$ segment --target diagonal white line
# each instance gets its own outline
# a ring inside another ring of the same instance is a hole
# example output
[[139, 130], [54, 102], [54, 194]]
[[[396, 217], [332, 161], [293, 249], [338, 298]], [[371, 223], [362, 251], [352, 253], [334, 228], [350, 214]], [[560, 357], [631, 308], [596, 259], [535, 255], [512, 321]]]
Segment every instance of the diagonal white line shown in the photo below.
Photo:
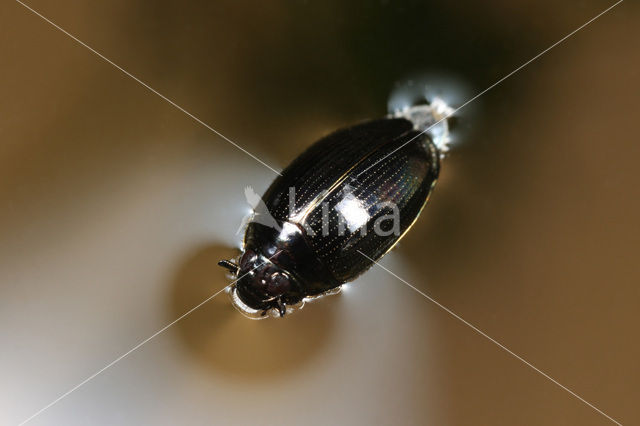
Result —
[[[240, 146], [162, 94], [59, 26], [20, 0], [15, 0], [21, 5], [114, 67], [194, 120], [268, 168], [280, 176], [280, 173]], [[441, 308], [477, 332], [569, 393], [611, 421], [619, 425], [620, 423], [533, 365], [507, 348], [491, 337], [401, 278], [363, 253], [358, 251], [364, 256]], [[236, 281], [235, 280], [156, 332], [66, 392], [19, 424], [25, 424], [124, 358], [184, 318], [215, 297]], [[620, 0], [596, 16], [505, 76], [423, 131], [422, 134], [449, 117], [540, 57], [624, 1]], [[379, 162], [421, 135], [418, 135], [378, 161]]]
[[402, 145], [381, 158], [377, 161], [359, 173], [358, 176], [364, 173], [371, 168], [411, 142], [437, 125], [450, 117], [501, 83], [539, 58], [593, 22], [624, 1], [625, 0], [620, 0], [609, 7], [547, 48], [503, 77], [499, 80], [470, 99], [457, 108], [446, 114], [440, 119]]
[[[30, 421], [60, 401], [64, 398], [114, 365], [169, 328], [195, 311], [218, 295], [230, 286], [263, 264], [260, 264], [230, 283], [222, 289], [207, 298], [189, 310], [173, 321], [163, 327], [150, 336], [143, 340], [111, 362], [82, 381], [58, 397], [54, 400], [20, 423], [19, 426], [23, 425]], [[279, 251], [269, 258], [270, 259], [280, 253]]]
[[579, 400], [590, 407], [609, 420], [618, 425], [623, 426], [619, 422], [565, 386], [520, 356], [515, 353], [505, 346], [469, 322], [458, 315], [454, 312], [408, 282], [365, 254], [358, 250], [360, 254], [387, 272], [424, 297], [449, 314], [469, 327], [473, 330], [493, 343], [529, 367]]
[[30, 421], [43, 412], [91, 380], [126, 357], [139, 348], [169, 328], [215, 297], [227, 288], [231, 283], [209, 297], [179, 317], [136, 345], [126, 352], [73, 387], [20, 423], [20, 426], [25, 424]]
[[115, 63], [96, 50], [85, 43], [67, 31], [20, 0], [15, 0], [18, 3], [78, 43], [126, 75], [182, 112], [191, 118], [240, 150], [280, 176], [280, 172], [273, 168], [245, 149], [185, 109], [138, 78]]

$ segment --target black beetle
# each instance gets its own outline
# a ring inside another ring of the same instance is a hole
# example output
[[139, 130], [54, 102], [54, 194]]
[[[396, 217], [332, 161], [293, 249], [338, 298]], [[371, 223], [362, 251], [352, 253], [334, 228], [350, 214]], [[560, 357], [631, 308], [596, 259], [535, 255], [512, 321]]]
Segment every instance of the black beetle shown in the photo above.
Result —
[[439, 175], [440, 148], [445, 150], [446, 144], [435, 146], [425, 125], [435, 123], [438, 116], [427, 106], [415, 107], [393, 117], [369, 121], [339, 130], [319, 140], [294, 160], [270, 186], [262, 198], [271, 222], [251, 221], [245, 232], [243, 252], [238, 260], [223, 260], [218, 263], [232, 272], [237, 280], [231, 288], [233, 304], [247, 315], [260, 318], [270, 311], [284, 315], [290, 307], [301, 306], [304, 300], [331, 292], [363, 273], [392, 248], [409, 229], [425, 205]]

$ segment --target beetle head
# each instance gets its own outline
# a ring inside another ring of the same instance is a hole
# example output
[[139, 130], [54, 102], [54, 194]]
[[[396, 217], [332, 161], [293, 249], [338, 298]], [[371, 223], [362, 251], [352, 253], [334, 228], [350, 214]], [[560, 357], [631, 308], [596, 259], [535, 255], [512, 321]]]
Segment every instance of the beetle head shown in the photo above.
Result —
[[292, 275], [272, 262], [267, 258], [249, 249], [241, 257], [238, 273], [238, 279], [235, 285], [235, 290], [239, 299], [250, 308], [263, 311], [263, 313], [273, 308], [277, 309], [281, 317], [286, 313], [286, 305], [291, 305], [297, 303], [304, 297], [296, 280]]

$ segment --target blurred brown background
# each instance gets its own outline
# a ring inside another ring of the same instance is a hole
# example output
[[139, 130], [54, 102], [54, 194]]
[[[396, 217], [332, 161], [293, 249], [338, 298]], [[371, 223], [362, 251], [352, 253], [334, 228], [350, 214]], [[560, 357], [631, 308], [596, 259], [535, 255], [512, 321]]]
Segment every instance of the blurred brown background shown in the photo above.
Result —
[[[10, 1], [0, 4], [0, 321], [1, 423], [16, 424], [227, 284], [215, 261], [232, 254], [240, 239], [234, 234], [246, 209], [241, 190], [248, 184], [262, 192], [274, 174], [18, 4]], [[416, 227], [383, 264], [623, 424], [640, 423], [639, 263], [640, 151], [637, 135], [640, 94], [640, 7], [626, 1], [464, 109], [456, 137], [459, 144], [443, 165], [442, 179]], [[377, 267], [349, 286], [343, 294], [324, 299], [281, 321], [248, 321], [235, 312], [222, 294], [33, 420], [33, 424], [426, 424], [467, 425], [612, 424], [604, 417], [470, 329]], [[393, 86], [417, 74], [451, 75], [475, 95], [612, 4], [601, 0], [570, 2], [293, 1], [149, 2], [116, 0], [108, 2], [30, 0], [29, 5], [272, 166], [283, 167], [315, 139], [343, 125], [383, 115]]]

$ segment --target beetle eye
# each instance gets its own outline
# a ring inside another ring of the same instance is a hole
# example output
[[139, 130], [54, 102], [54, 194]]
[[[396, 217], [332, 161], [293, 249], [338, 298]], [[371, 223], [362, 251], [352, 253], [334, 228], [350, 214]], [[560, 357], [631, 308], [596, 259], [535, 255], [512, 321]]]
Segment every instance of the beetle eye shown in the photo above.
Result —
[[243, 270], [250, 269], [250, 263], [254, 261], [256, 256], [256, 253], [252, 250], [249, 249], [245, 251], [245, 252], [242, 256], [240, 262], [240, 268]]

